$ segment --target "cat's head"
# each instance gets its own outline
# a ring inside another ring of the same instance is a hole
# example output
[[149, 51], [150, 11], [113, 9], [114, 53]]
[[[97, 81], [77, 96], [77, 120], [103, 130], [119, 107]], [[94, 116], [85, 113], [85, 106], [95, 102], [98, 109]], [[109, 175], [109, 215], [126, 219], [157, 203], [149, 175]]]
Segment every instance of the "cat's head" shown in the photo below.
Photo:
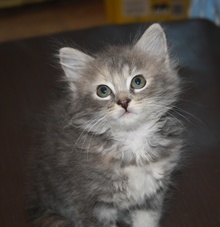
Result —
[[172, 65], [169, 57], [165, 33], [159, 24], [152, 24], [134, 45], [118, 47], [109, 47], [99, 53], [94, 57], [88, 55], [78, 50], [70, 48], [62, 48], [60, 51], [60, 61], [66, 76], [72, 95], [73, 110], [74, 114], [73, 121], [80, 126], [89, 131], [93, 131], [102, 133], [109, 129], [122, 130], [129, 130], [140, 126], [149, 122], [156, 121], [169, 110], [179, 94], [179, 79]]

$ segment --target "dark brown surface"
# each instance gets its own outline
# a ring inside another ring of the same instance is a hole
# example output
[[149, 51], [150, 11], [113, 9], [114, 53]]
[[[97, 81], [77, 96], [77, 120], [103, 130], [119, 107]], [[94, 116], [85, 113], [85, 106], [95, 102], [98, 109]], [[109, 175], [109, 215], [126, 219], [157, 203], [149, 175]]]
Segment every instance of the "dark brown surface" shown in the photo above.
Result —
[[[91, 51], [99, 50], [106, 42], [113, 43], [125, 43], [133, 37], [137, 31], [143, 31], [148, 25], [128, 25], [97, 28], [60, 34], [50, 37], [43, 37], [0, 44], [0, 84], [1, 96], [0, 127], [1, 149], [0, 172], [1, 181], [0, 194], [0, 213], [1, 227], [26, 227], [25, 206], [24, 194], [25, 190], [26, 161], [31, 146], [38, 115], [47, 108], [53, 93], [60, 95], [56, 82], [60, 75], [60, 70], [54, 55], [59, 47], [63, 46], [62, 42], [69, 43], [73, 42], [84, 49]], [[172, 45], [173, 55], [177, 57], [182, 67], [180, 72], [187, 82], [188, 90], [183, 97], [184, 101], [183, 107], [189, 114], [183, 113], [190, 123], [186, 120], [188, 141], [190, 145], [187, 149], [188, 157], [184, 167], [176, 176], [177, 180], [170, 200], [168, 204], [169, 209], [164, 218], [163, 227], [220, 227], [220, 118], [220, 34], [220, 29], [207, 21], [192, 20], [192, 21], [170, 23], [164, 24], [169, 41]]]

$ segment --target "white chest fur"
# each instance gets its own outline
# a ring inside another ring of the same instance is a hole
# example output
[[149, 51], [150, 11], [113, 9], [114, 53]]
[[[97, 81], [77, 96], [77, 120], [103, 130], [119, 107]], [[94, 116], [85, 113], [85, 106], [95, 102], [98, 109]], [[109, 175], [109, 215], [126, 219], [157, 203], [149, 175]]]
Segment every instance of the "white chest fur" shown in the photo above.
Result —
[[[132, 165], [121, 169], [121, 174], [127, 177], [128, 179], [127, 192], [127, 196], [129, 200], [135, 203], [141, 203], [147, 195], [148, 197], [155, 193], [160, 186], [160, 182], [158, 176], [159, 176], [157, 172], [161, 172], [161, 170], [157, 170], [153, 163], [145, 166], [134, 166]], [[142, 162], [144, 160], [150, 163], [151, 157], [152, 152], [151, 151], [150, 138], [152, 138], [156, 129], [148, 126], [144, 126], [130, 132], [117, 133], [115, 138], [120, 148], [120, 152], [125, 162], [130, 160], [135, 159], [137, 164]]]
[[162, 178], [166, 175], [170, 173], [176, 164], [174, 161], [176, 159], [176, 155], [168, 157], [156, 162], [152, 162], [152, 157], [155, 152], [152, 148], [152, 145], [160, 144], [163, 140], [162, 138], [160, 139], [155, 136], [155, 131], [157, 131], [157, 128], [151, 127], [144, 127], [144, 126], [138, 130], [130, 132], [116, 133], [116, 142], [120, 150], [117, 151], [121, 153], [122, 160], [123, 158], [125, 162], [135, 158], [137, 165], [131, 165], [124, 167], [119, 170], [119, 174], [126, 177], [128, 180], [127, 189], [126, 187], [127, 200], [122, 200], [124, 201], [119, 203], [124, 207], [129, 206], [133, 203], [133, 205], [141, 203], [147, 198], [145, 197], [150, 197], [157, 192], [160, 187], [163, 187]]
[[148, 165], [150, 166], [144, 167], [142, 167], [130, 166], [123, 169], [123, 173], [128, 177], [128, 181], [127, 192], [128, 199], [133, 201], [136, 203], [141, 203], [144, 199], [145, 197], [149, 197], [154, 194], [155, 194], [161, 185], [161, 181], [160, 181], [163, 177], [162, 169], [158, 169], [155, 167]]
[[126, 162], [135, 158], [136, 162], [140, 164], [141, 160], [145, 160], [150, 161], [152, 157], [151, 156], [152, 154], [151, 149], [151, 141], [150, 141], [153, 136], [155, 131], [156, 131], [156, 128], [147, 125], [142, 127], [141, 127], [136, 130], [126, 132], [126, 131], [114, 133], [114, 136], [116, 143], [120, 150], [119, 151], [122, 157]]

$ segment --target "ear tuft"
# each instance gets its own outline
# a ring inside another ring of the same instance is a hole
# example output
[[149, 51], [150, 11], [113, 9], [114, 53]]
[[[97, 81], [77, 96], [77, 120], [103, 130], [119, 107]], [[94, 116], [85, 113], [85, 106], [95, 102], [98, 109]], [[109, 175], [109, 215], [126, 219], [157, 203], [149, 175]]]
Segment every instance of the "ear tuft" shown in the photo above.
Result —
[[155, 23], [148, 28], [141, 37], [136, 44], [135, 47], [144, 51], [148, 54], [157, 57], [168, 58], [168, 51], [166, 37], [164, 32], [161, 26], [157, 23]]
[[60, 49], [59, 54], [60, 59], [60, 63], [64, 71], [66, 76], [71, 78], [72, 79], [79, 77], [81, 70], [86, 66], [89, 61], [93, 60], [93, 58], [86, 54], [78, 50], [71, 48], [65, 47]]

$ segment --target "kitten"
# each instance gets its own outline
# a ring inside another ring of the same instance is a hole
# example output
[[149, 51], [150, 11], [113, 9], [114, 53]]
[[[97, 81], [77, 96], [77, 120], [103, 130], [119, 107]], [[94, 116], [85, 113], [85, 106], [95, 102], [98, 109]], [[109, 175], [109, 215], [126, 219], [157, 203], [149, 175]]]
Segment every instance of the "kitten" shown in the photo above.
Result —
[[38, 227], [115, 227], [120, 223], [127, 223], [127, 226], [140, 227], [158, 227], [161, 215], [164, 197], [171, 180], [171, 173], [178, 164], [182, 148], [182, 128], [180, 123], [170, 112], [178, 100], [181, 84], [180, 80], [169, 57], [165, 34], [159, 24], [153, 24], [134, 45], [121, 47], [109, 47], [92, 57], [78, 50], [70, 48], [61, 48], [60, 53], [60, 61], [65, 74], [68, 90], [66, 97], [53, 107], [51, 116], [48, 121], [41, 148], [33, 158], [32, 169], [32, 190], [29, 195], [29, 209], [32, 225]]

